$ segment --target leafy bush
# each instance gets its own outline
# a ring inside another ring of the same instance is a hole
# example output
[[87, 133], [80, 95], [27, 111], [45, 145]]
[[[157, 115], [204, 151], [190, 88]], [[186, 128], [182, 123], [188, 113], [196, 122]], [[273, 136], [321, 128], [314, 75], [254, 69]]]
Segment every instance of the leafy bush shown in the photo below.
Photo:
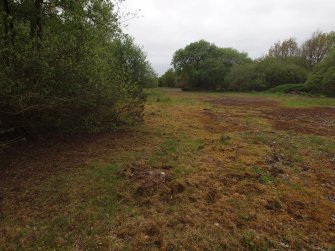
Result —
[[285, 60], [281, 58], [264, 58], [264, 59], [248, 64], [237, 65], [232, 68], [225, 80], [226, 89], [236, 91], [253, 91], [251, 90], [259, 91], [268, 89], [282, 84], [289, 83], [297, 84], [298, 83], [305, 83], [307, 76], [307, 71], [303, 68], [295, 64], [290, 61]]
[[118, 21], [115, 5], [107, 1], [90, 0], [76, 1], [41, 2], [40, 6], [34, 5], [33, 1], [9, 1], [10, 12], [1, 12], [0, 36], [0, 115], [3, 129], [13, 128], [31, 132], [38, 132], [44, 130], [56, 130], [69, 132], [84, 131], [94, 132], [109, 129], [122, 124], [132, 124], [142, 119], [144, 97], [141, 90], [147, 81], [152, 75], [152, 69], [146, 60], [145, 55], [132, 39], [122, 33]]
[[251, 91], [253, 90], [260, 91], [265, 89], [267, 85], [265, 78], [265, 74], [262, 73], [256, 70], [256, 64], [245, 64], [243, 65], [239, 65], [233, 66], [231, 70], [227, 76], [225, 80], [226, 84], [228, 90], [237, 91]]
[[332, 50], [330, 54], [322, 61], [317, 65], [313, 73], [310, 77], [307, 82], [308, 87], [312, 89], [312, 91], [332, 96], [335, 96], [335, 50]]
[[189, 44], [186, 47], [175, 52], [172, 63], [176, 72], [177, 83], [185, 90], [214, 90], [218, 88], [224, 88], [224, 80], [230, 69], [234, 65], [251, 62], [246, 53], [242, 53], [232, 48], [222, 48], [201, 39], [200, 41]]
[[275, 86], [287, 83], [291, 83], [295, 84], [300, 83], [304, 83], [307, 79], [307, 72], [304, 68], [293, 63], [289, 61], [286, 61], [280, 58], [265, 58], [257, 62], [256, 70], [261, 73], [265, 75], [265, 79], [267, 83], [267, 88], [271, 88]]
[[175, 73], [173, 69], [168, 69], [159, 79], [159, 86], [164, 87], [177, 87], [176, 80], [176, 78]]

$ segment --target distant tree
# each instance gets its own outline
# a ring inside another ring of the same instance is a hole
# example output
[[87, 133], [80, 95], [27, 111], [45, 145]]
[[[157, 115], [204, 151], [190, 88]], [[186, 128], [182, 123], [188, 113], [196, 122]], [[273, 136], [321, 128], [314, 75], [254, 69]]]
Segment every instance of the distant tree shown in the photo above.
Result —
[[148, 63], [148, 64], [147, 68], [145, 72], [146, 72], [144, 76], [144, 87], [147, 88], [154, 88], [158, 87], [158, 85], [159, 79], [157, 74], [152, 67], [151, 64]]
[[237, 91], [259, 91], [267, 89], [268, 84], [266, 81], [266, 77], [264, 73], [257, 70], [257, 63], [249, 63], [247, 64], [237, 65], [233, 66], [226, 78], [225, 81], [226, 90]]
[[306, 69], [290, 61], [285, 58], [279, 57], [267, 57], [257, 60], [252, 63], [237, 65], [233, 66], [225, 80], [225, 88], [222, 90], [245, 91], [259, 91], [264, 90], [283, 84], [297, 84], [304, 83], [307, 78], [307, 73]]
[[178, 82], [183, 84], [183, 89], [210, 90], [214, 90], [224, 84], [224, 79], [233, 65], [250, 62], [251, 60], [246, 53], [242, 53], [232, 48], [221, 48], [204, 40], [201, 40], [190, 44], [186, 46], [186, 47], [175, 52], [172, 62], [178, 79]]
[[159, 86], [164, 87], [176, 87], [176, 82], [175, 73], [173, 69], [168, 69], [159, 79]]
[[316, 65], [314, 70], [307, 82], [307, 86], [313, 90], [315, 92], [317, 92], [325, 94], [331, 96], [335, 96], [335, 49], [334, 49], [330, 51], [330, 52], [326, 57], [326, 58]]
[[307, 78], [307, 73], [306, 69], [284, 58], [276, 58], [266, 57], [257, 61], [256, 70], [261, 73], [265, 75], [265, 79], [267, 84], [267, 88], [271, 88], [278, 85], [292, 83], [290, 84], [304, 83]]
[[302, 56], [305, 60], [310, 68], [314, 66], [318, 63], [322, 61], [329, 52], [331, 49], [335, 48], [335, 32], [333, 31], [329, 33], [326, 33], [319, 31], [313, 33], [312, 37], [306, 41], [302, 44], [301, 49]]
[[286, 40], [285, 40], [282, 42], [279, 41], [272, 46], [269, 51], [268, 54], [270, 57], [299, 57], [301, 54], [298, 44], [295, 39], [296, 38], [290, 38]]

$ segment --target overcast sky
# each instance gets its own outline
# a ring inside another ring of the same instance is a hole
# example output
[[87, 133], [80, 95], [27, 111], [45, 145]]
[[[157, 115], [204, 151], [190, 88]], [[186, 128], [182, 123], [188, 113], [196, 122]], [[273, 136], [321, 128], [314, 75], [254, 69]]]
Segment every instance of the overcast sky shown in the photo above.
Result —
[[141, 9], [139, 17], [126, 22], [126, 32], [133, 36], [138, 44], [142, 45], [147, 54], [149, 59], [157, 73], [161, 74], [170, 67], [170, 63], [174, 52], [192, 42], [204, 39], [221, 47], [232, 47], [247, 52], [251, 58], [262, 57], [275, 42], [291, 37], [295, 37], [299, 43], [309, 37], [315, 31], [319, 29], [326, 32], [335, 30], [335, 0], [205, 0], [126, 0], [123, 4], [123, 10], [132, 12]]

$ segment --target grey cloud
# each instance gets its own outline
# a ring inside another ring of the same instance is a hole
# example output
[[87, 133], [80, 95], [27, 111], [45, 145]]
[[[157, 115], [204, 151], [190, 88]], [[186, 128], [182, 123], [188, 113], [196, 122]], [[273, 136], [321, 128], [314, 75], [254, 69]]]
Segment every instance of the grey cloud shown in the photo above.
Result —
[[137, 43], [143, 46], [156, 71], [161, 74], [169, 67], [172, 56], [175, 51], [189, 43], [201, 39], [205, 39], [223, 47], [232, 47], [242, 51], [248, 52], [251, 57], [256, 58], [264, 55], [271, 45], [279, 40], [294, 37], [300, 42], [306, 39], [316, 30], [331, 31], [335, 26], [335, 20], [334, 16], [335, 4], [334, 0], [228, 0], [169, 0], [126, 0], [122, 8], [130, 11], [140, 9], [143, 17], [129, 21], [126, 28], [127, 32], [135, 38]]

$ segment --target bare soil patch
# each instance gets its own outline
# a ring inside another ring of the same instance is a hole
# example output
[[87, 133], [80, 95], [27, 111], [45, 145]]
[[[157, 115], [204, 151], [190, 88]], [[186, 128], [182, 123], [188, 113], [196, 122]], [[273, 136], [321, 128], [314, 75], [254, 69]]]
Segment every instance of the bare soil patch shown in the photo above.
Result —
[[83, 135], [64, 137], [51, 137], [41, 140], [29, 140], [14, 147], [12, 147], [7, 151], [3, 152], [0, 158], [5, 165], [0, 170], [0, 179], [4, 185], [6, 181], [13, 182], [17, 185], [21, 182], [33, 181], [37, 181], [64, 171], [68, 169], [79, 168], [89, 165], [91, 161], [97, 162], [107, 160], [112, 153], [123, 152], [141, 146], [145, 141], [145, 134], [129, 131], [120, 131], [109, 133], [103, 133], [92, 135]]
[[241, 106], [254, 107], [252, 108], [259, 107], [276, 107], [280, 104], [279, 103], [273, 100], [263, 99], [265, 98], [251, 97], [253, 98], [247, 97], [239, 97], [226, 96], [215, 99], [208, 99], [208, 101], [214, 104], [228, 106]]
[[208, 109], [204, 109], [201, 113], [200, 116], [201, 120], [204, 125], [205, 129], [213, 133], [233, 132], [240, 131], [244, 131], [250, 129], [248, 125], [243, 122], [240, 118], [242, 116], [229, 112], [221, 112], [213, 110]]
[[176, 193], [184, 191], [184, 186], [180, 184], [176, 184], [170, 172], [173, 167], [168, 165], [164, 166], [155, 167], [151, 167], [148, 165], [140, 162], [136, 162], [131, 164], [123, 170], [123, 175], [134, 183], [136, 183], [135, 196], [148, 196], [152, 195], [158, 191], [168, 194], [172, 195]]
[[[327, 107], [301, 108], [286, 108], [280, 107], [278, 102], [256, 97], [224, 97], [222, 98], [206, 100], [211, 103], [220, 106], [230, 106], [245, 107], [245, 111], [255, 110], [259, 111], [263, 114], [262, 118], [268, 119], [276, 130], [291, 130], [299, 133], [320, 135], [321, 136], [335, 136], [335, 108]], [[238, 123], [236, 125], [236, 119], [234, 119], [235, 124], [230, 122], [230, 128], [221, 128], [229, 131], [229, 129], [238, 131], [247, 129], [246, 127]], [[207, 111], [203, 114], [213, 121], [213, 122], [218, 121], [219, 118], [217, 114], [210, 113], [210, 111]], [[229, 115], [222, 114], [221, 117], [228, 117], [229, 121]]]
[[280, 130], [291, 130], [295, 131], [299, 133], [320, 135], [323, 136], [335, 136], [335, 108], [311, 108], [287, 109], [282, 108], [278, 109], [264, 111], [264, 118], [268, 119], [272, 122], [275, 129]]

